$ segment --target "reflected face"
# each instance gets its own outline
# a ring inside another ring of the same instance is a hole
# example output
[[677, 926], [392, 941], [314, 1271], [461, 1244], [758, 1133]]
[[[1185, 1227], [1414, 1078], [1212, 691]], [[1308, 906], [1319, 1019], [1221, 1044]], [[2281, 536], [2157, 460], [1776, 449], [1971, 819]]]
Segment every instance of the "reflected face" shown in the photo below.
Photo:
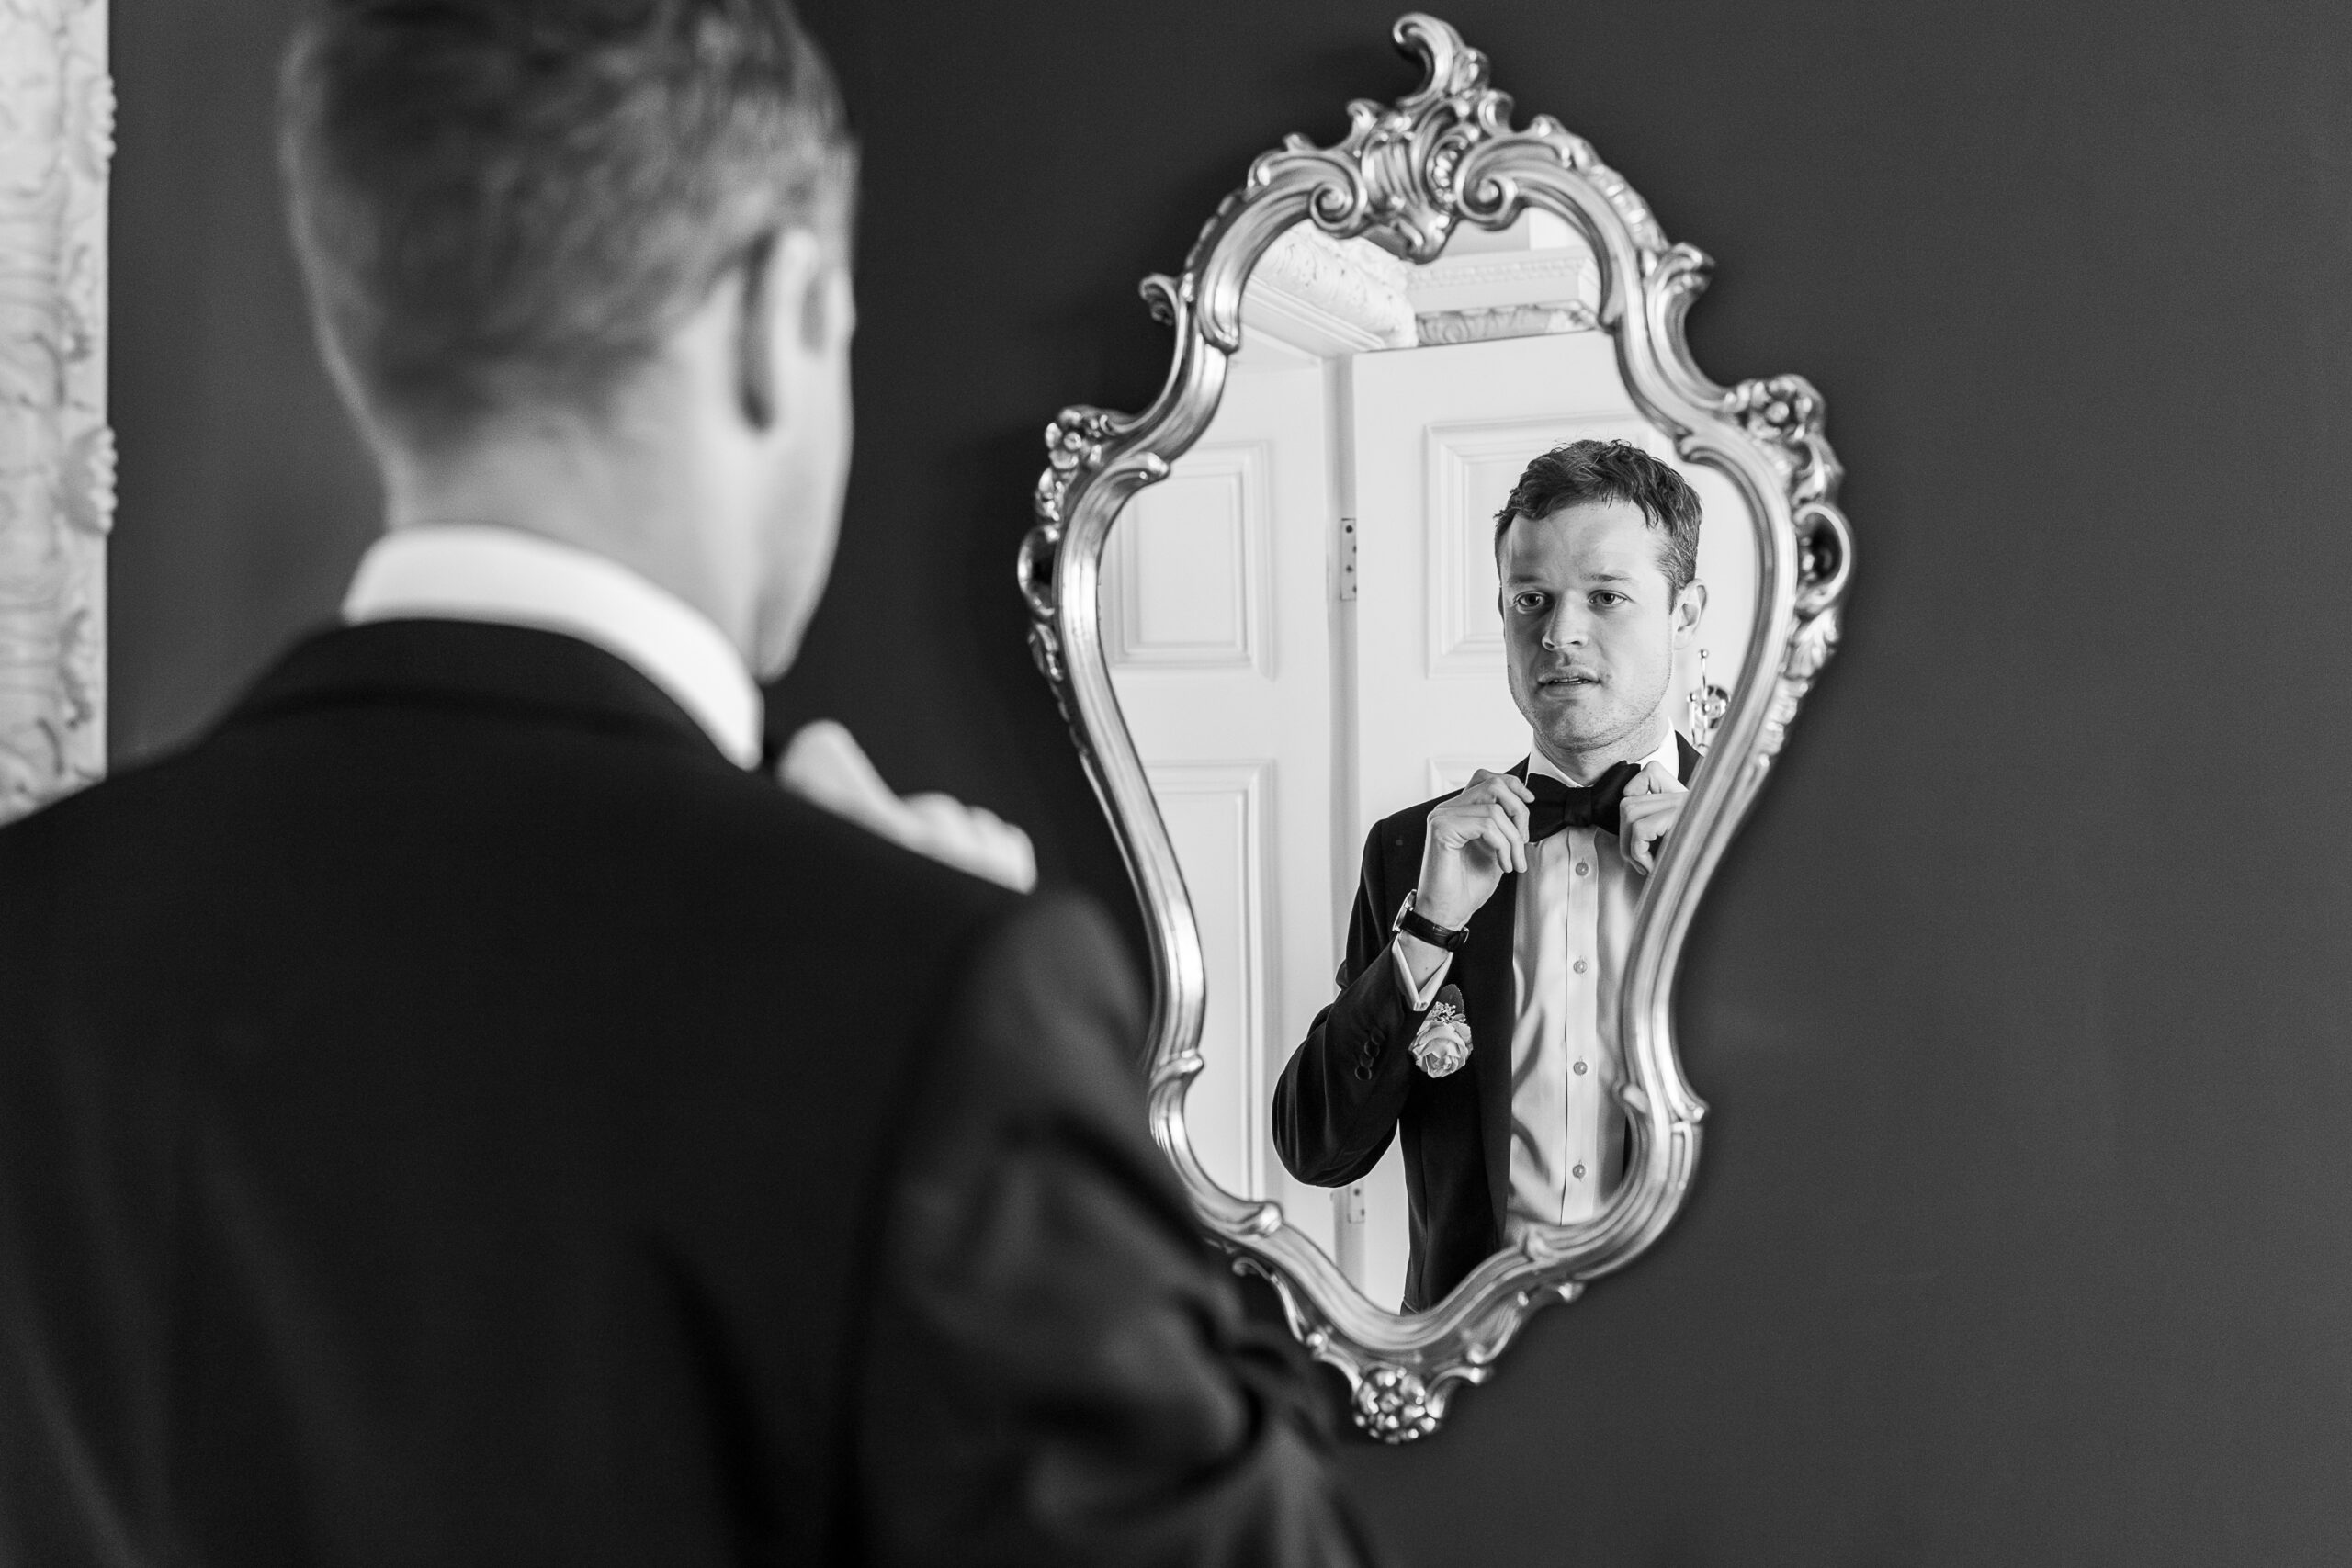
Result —
[[1632, 502], [1602, 501], [1572, 504], [1537, 521], [1519, 514], [1507, 528], [1497, 552], [1511, 695], [1553, 761], [1588, 777], [1587, 764], [1638, 755], [1663, 742], [1669, 719], [1667, 700], [1677, 651], [1692, 641], [1704, 604], [1704, 589], [1694, 583], [1676, 593], [1661, 563], [1658, 531]]

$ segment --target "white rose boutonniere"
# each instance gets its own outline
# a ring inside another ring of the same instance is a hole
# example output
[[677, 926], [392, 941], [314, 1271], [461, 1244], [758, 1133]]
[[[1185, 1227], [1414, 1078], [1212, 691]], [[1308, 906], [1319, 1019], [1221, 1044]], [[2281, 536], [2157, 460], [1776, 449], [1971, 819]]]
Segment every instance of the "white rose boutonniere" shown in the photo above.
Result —
[[1472, 1036], [1457, 986], [1445, 985], [1429, 1010], [1412, 1042], [1411, 1053], [1419, 1067], [1430, 1077], [1444, 1077], [1460, 1069], [1472, 1053]]

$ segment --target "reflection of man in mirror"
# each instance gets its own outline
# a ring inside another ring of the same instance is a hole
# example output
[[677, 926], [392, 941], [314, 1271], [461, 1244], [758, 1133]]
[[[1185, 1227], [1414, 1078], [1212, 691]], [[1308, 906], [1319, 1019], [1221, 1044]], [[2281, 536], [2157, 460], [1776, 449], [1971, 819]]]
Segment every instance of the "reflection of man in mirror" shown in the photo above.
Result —
[[[1533, 732], [1528, 760], [1505, 772], [1477, 771], [1467, 788], [1383, 818], [1368, 836], [1337, 998], [1315, 1020], [1276, 1088], [1273, 1134], [1283, 1163], [1298, 1179], [1336, 1188], [1366, 1177], [1401, 1129], [1411, 1222], [1405, 1309], [1427, 1309], [1528, 1224], [1575, 1223], [1596, 1214], [1626, 1163], [1617, 993], [1643, 886], [1681, 808], [1698, 754], [1670, 726], [1675, 655], [1695, 637], [1707, 596], [1694, 578], [1701, 514], [1697, 495], [1671, 468], [1627, 443], [1581, 440], [1535, 457], [1497, 515], [1495, 541], [1511, 694]], [[1453, 1009], [1470, 1034], [1466, 1071], [1428, 1043]]]

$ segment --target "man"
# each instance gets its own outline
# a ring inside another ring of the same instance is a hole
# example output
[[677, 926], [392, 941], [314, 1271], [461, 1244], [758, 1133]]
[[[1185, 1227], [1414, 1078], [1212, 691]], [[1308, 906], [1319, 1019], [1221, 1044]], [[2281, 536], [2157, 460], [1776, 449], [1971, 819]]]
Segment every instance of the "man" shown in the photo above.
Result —
[[1675, 655], [1694, 638], [1707, 597], [1694, 575], [1701, 515], [1697, 497], [1673, 469], [1628, 444], [1583, 440], [1535, 457], [1497, 516], [1495, 543], [1511, 696], [1532, 729], [1529, 759], [1505, 773], [1479, 770], [1464, 790], [1385, 818], [1368, 836], [1337, 998], [1317, 1016], [1277, 1083], [1273, 1134], [1283, 1163], [1301, 1180], [1336, 1188], [1363, 1179], [1401, 1130], [1411, 1224], [1405, 1309], [1428, 1309], [1528, 1224], [1571, 1223], [1595, 1214], [1625, 1160], [1617, 991], [1643, 886], [1679, 814], [1698, 754], [1671, 728], [1668, 701]]
[[0, 833], [0, 1564], [1356, 1562], [1355, 1529], [1314, 1450], [1284, 1349], [1251, 1334], [1152, 1146], [1127, 1061], [1140, 1027], [1136, 990], [1101, 917], [1069, 899], [1027, 899], [905, 851], [783, 789], [761, 773], [761, 678], [789, 663], [829, 567], [847, 464], [851, 149], [830, 76], [781, 0], [346, 0], [323, 7], [288, 61], [284, 150], [294, 226], [326, 355], [382, 468], [391, 526], [352, 585], [344, 626], [298, 645], [192, 750], [100, 785]]

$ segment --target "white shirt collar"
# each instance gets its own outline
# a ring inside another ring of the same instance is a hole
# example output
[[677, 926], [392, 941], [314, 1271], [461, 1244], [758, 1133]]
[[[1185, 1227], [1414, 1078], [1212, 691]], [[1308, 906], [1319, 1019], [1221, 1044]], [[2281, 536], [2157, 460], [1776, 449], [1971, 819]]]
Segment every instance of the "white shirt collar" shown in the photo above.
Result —
[[747, 769], [760, 761], [763, 700], [735, 646], [701, 612], [628, 569], [591, 552], [511, 528], [470, 524], [402, 527], [379, 539], [364, 556], [343, 604], [344, 619], [353, 624], [404, 618], [450, 619], [522, 626], [571, 635], [623, 659], [682, 705], [728, 757]]
[[[1577, 786], [1577, 781], [1572, 780], [1545, 755], [1535, 737], [1531, 733], [1528, 776], [1547, 776], [1572, 786]], [[1679, 776], [1679, 763], [1676, 732], [1669, 728], [1664, 743], [1646, 756], [1635, 760], [1638, 767], [1645, 767], [1655, 761], [1663, 761], [1670, 773]]]

